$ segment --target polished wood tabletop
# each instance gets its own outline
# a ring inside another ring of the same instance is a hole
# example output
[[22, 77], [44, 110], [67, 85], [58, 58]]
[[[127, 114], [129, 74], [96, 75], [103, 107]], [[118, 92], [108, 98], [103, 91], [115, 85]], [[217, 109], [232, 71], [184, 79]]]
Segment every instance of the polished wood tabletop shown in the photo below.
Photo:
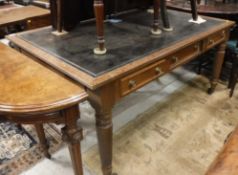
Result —
[[67, 105], [71, 105], [78, 102], [79, 99], [82, 100], [87, 96], [83, 88], [61, 75], [60, 75], [52, 70], [48, 69], [44, 66], [12, 49], [0, 43], [0, 112], [7, 112], [20, 113], [29, 112], [46, 111], [50, 109], [54, 106], [54, 110], [58, 108], [62, 108]]
[[16, 8], [5, 10], [0, 11], [0, 27], [1, 27], [16, 23], [23, 21], [26, 21], [32, 18], [39, 17], [48, 16], [50, 15], [50, 11], [49, 10], [34, 6], [29, 5], [31, 6], [26, 6], [18, 8]]
[[225, 144], [221, 151], [213, 162], [210, 166], [208, 170], [205, 175], [237, 175], [238, 173], [238, 131], [238, 127], [236, 127], [236, 129], [230, 134], [228, 139], [227, 139]]
[[18, 5], [14, 3], [10, 2], [9, 3], [5, 3], [2, 5], [0, 5], [0, 11], [8, 10], [23, 7], [20, 5]]
[[73, 82], [61, 74], [57, 73], [52, 69], [33, 60], [28, 57], [21, 54], [6, 45], [0, 44], [0, 119], [3, 119], [20, 124], [31, 124], [35, 125], [40, 143], [42, 144], [45, 154], [49, 159], [48, 146], [44, 131], [43, 124], [48, 123], [63, 124], [65, 125], [62, 131], [62, 137], [64, 141], [68, 142], [72, 162], [75, 175], [82, 175], [83, 173], [81, 158], [80, 142], [83, 138], [82, 129], [78, 126], [77, 121], [80, 117], [79, 108], [79, 103], [85, 100], [88, 96], [83, 87]]

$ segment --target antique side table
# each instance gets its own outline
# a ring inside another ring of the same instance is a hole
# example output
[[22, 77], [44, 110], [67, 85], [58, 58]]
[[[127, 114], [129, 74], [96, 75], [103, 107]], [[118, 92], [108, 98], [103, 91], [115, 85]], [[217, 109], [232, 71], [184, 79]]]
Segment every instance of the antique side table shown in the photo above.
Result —
[[[84, 89], [62, 75], [46, 67], [10, 48], [0, 43], [0, 118], [21, 124], [34, 124], [41, 130], [43, 123], [61, 123], [65, 125], [62, 131], [63, 133], [63, 139], [68, 142], [69, 148], [74, 169], [76, 175], [82, 175], [81, 155], [80, 146], [80, 141], [82, 138], [82, 129], [77, 126], [77, 120], [79, 117], [79, 108], [78, 104], [86, 99], [87, 95]], [[43, 145], [45, 144], [44, 131], [40, 131], [41, 135], [39, 139]]]
[[120, 18], [124, 20], [120, 23], [105, 23], [107, 45], [109, 52], [104, 55], [96, 55], [91, 51], [95, 44], [94, 33], [94, 23], [83, 23], [71, 32], [63, 36], [56, 36], [51, 34], [53, 28], [49, 27], [7, 36], [19, 51], [50, 66], [75, 80], [86, 88], [89, 95], [90, 102], [96, 110], [96, 120], [97, 132], [103, 175], [112, 175], [112, 110], [114, 105], [122, 98], [148, 83], [195, 58], [199, 55], [212, 48], [217, 47], [217, 52], [214, 64], [213, 76], [211, 80], [211, 86], [208, 91], [212, 93], [217, 85], [220, 72], [224, 57], [226, 42], [229, 36], [230, 29], [235, 22], [207, 17], [202, 17], [208, 21], [201, 24], [190, 23], [191, 15], [186, 13], [174, 11], [169, 11], [168, 14], [171, 19], [171, 24], [174, 29], [172, 32], [168, 32], [156, 37], [147, 32], [152, 21], [149, 13], [140, 11], [122, 15]]

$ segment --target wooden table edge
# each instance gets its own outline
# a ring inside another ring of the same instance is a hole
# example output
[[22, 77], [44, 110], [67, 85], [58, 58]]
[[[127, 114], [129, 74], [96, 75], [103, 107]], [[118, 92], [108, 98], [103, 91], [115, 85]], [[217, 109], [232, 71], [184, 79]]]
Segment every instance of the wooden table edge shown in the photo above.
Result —
[[[232, 21], [226, 20], [217, 19], [225, 22], [221, 24], [212, 28], [207, 32], [203, 32], [197, 35], [192, 38], [188, 38], [178, 42], [166, 48], [156, 51], [149, 56], [139, 59], [115, 69], [97, 77], [94, 77], [84, 72], [57, 58], [43, 50], [20, 38], [19, 35], [27, 32], [27, 31], [15, 34], [9, 35], [7, 37], [10, 41], [19, 46], [30, 54], [37, 59], [51, 66], [55, 69], [59, 71], [73, 79], [77, 81], [88, 88], [94, 90], [102, 86], [107, 83], [117, 79], [144, 66], [148, 65], [157, 61], [191, 44], [199, 41], [214, 33], [219, 31], [223, 29], [227, 29], [232, 27], [236, 23]], [[34, 32], [42, 29], [36, 29], [29, 32]], [[213, 17], [208, 17], [211, 18]]]

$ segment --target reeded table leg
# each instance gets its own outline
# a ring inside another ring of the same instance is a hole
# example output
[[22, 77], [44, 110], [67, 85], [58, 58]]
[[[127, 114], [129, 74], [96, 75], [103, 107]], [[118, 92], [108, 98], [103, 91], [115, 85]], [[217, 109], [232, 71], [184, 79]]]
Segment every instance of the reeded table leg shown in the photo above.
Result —
[[105, 42], [104, 37], [104, 7], [103, 0], [94, 0], [94, 8], [96, 21], [97, 37], [98, 47], [94, 49], [94, 53], [99, 55], [101, 54], [105, 54], [107, 50], [106, 49], [104, 45]]
[[226, 47], [226, 42], [221, 43], [218, 47], [218, 48], [214, 62], [213, 67], [213, 74], [211, 82], [211, 86], [208, 90], [208, 94], [212, 94], [214, 92], [218, 82], [220, 75], [222, 67], [224, 60], [225, 51]]
[[98, 111], [97, 109], [96, 116], [97, 120], [96, 118], [97, 135], [98, 137], [100, 154], [102, 166], [103, 175], [111, 175], [112, 173], [112, 120], [112, 116], [111, 111]]
[[36, 131], [40, 142], [44, 150], [44, 153], [46, 157], [50, 159], [51, 157], [51, 155], [49, 153], [48, 148], [49, 150], [49, 145], [46, 138], [43, 126], [43, 124], [35, 124]]
[[112, 130], [113, 126], [112, 121], [112, 109], [114, 105], [116, 100], [115, 98], [115, 94], [116, 84], [112, 83], [102, 87], [94, 92], [90, 91], [86, 92], [89, 94], [89, 99], [91, 104], [94, 108], [96, 112], [96, 123], [98, 142], [100, 155], [103, 174], [104, 175], [112, 175], [112, 150], [113, 146], [112, 137]]
[[75, 174], [76, 175], [83, 175], [82, 161], [81, 154], [81, 148], [80, 141], [81, 141], [83, 137], [82, 133], [82, 129], [77, 126], [77, 120], [79, 117], [79, 112], [78, 105], [75, 106], [65, 110], [62, 112], [63, 116], [65, 119], [65, 126], [62, 130], [63, 136], [63, 140], [67, 142], [68, 144], [69, 150], [71, 157], [72, 162]]

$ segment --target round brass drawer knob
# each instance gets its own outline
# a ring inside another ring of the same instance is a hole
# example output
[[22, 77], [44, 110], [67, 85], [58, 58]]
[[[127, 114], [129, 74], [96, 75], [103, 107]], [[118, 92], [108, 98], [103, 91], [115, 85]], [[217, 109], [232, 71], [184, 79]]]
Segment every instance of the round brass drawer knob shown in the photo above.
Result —
[[130, 80], [128, 85], [130, 89], [131, 88], [132, 88], [136, 86], [137, 84], [135, 80]]
[[209, 42], [209, 44], [214, 44], [214, 40], [210, 39]]
[[199, 47], [197, 43], [195, 46], [194, 44], [194, 48], [196, 51]]
[[163, 72], [161, 68], [160, 67], [156, 67], [155, 70], [157, 74], [162, 74]]
[[32, 21], [31, 20], [27, 20], [27, 22], [29, 25]]
[[178, 57], [174, 56], [172, 57], [172, 61], [174, 64], [178, 62]]

